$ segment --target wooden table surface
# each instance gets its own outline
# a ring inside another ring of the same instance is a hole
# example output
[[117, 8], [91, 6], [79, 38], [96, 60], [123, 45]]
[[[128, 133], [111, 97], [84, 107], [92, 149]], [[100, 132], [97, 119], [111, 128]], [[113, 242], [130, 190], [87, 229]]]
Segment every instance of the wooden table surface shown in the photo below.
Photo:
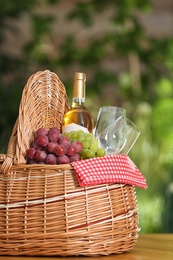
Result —
[[118, 259], [125, 260], [173, 260], [173, 234], [140, 234], [136, 244], [132, 250], [126, 253], [125, 253], [118, 255], [103, 256], [89, 257], [79, 257], [81, 256], [75, 257], [38, 257], [16, 256], [0, 256], [0, 260], [88, 260], [120, 260]]

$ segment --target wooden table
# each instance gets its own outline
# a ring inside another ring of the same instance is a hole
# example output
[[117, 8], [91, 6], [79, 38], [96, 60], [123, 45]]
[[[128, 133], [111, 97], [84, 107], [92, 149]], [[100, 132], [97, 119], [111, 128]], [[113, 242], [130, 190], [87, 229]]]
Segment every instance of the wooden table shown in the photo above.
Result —
[[173, 260], [173, 234], [140, 234], [137, 242], [134, 248], [130, 251], [129, 252], [118, 255], [103, 256], [89, 257], [35, 257], [15, 256], [0, 256], [0, 260], [92, 260], [120, 260], [118, 259], [125, 260]]

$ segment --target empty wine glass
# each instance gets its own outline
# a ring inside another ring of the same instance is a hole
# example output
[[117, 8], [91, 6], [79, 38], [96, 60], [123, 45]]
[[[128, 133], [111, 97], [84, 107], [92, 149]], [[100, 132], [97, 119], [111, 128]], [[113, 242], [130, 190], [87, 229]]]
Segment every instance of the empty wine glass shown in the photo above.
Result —
[[116, 119], [117, 119], [122, 116], [125, 117], [126, 115], [126, 110], [120, 107], [108, 106], [104, 106], [100, 108], [99, 111], [96, 122], [95, 127], [94, 133], [96, 137], [106, 128], [110, 125], [116, 121]]
[[138, 138], [140, 134], [141, 133], [139, 129], [130, 119], [126, 118], [125, 121], [126, 121], [125, 126], [124, 132], [126, 141], [125, 142], [125, 143], [123, 147], [120, 152], [120, 153], [124, 154], [128, 154], [134, 145]]
[[120, 117], [113, 122], [113, 123], [108, 126], [100, 133], [96, 137], [98, 141], [100, 147], [102, 147], [106, 150], [106, 154], [109, 155], [116, 154], [120, 153], [124, 146], [126, 142], [126, 131], [125, 133], [126, 127], [126, 121], [124, 117], [120, 116]]

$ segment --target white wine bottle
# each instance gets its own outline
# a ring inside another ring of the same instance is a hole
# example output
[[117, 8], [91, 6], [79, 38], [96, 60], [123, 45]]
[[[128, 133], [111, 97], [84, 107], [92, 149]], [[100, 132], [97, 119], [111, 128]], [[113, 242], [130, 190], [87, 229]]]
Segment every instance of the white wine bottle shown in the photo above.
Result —
[[62, 125], [62, 130], [63, 134], [65, 132], [76, 131], [80, 129], [84, 131], [84, 132], [88, 132], [92, 133], [94, 126], [94, 121], [92, 116], [90, 112], [86, 109], [85, 104], [85, 98], [86, 78], [86, 74], [84, 73], [77, 72], [75, 73], [74, 74], [73, 88], [72, 99], [72, 106], [70, 110], [64, 115]]

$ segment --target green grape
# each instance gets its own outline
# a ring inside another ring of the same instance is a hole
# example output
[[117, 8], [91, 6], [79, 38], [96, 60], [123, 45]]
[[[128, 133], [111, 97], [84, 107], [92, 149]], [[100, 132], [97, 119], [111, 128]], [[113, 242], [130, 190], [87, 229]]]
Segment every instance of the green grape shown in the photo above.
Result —
[[77, 132], [75, 131], [74, 130], [72, 134], [71, 132], [71, 136], [73, 140], [76, 139], [77, 141]]
[[97, 143], [93, 143], [90, 145], [90, 149], [94, 151], [97, 151], [98, 147], [98, 144]]
[[77, 136], [77, 140], [82, 143], [85, 141], [85, 137], [81, 135], [82, 136]]
[[90, 148], [90, 143], [86, 141], [85, 140], [82, 144], [84, 149]]
[[71, 136], [70, 132], [66, 132], [62, 134], [67, 137], [69, 140]]
[[86, 154], [87, 158], [91, 158], [95, 157], [95, 151], [90, 149], [87, 149]]
[[85, 133], [85, 141], [90, 142], [93, 140], [92, 134], [88, 133]]
[[98, 141], [94, 135], [95, 134], [83, 132], [82, 130], [76, 130], [78, 131], [73, 131], [66, 133], [63, 134], [69, 139], [71, 143], [75, 141], [78, 141], [82, 143], [83, 148], [81, 152], [80, 153], [81, 159], [87, 159], [97, 157], [101, 157], [106, 155], [106, 152], [104, 148], [99, 147]]
[[77, 130], [77, 138], [81, 137], [85, 137], [85, 133], [81, 130]]
[[82, 159], [87, 159], [88, 158], [87, 155], [87, 151], [90, 149], [83, 149], [81, 153], [82, 154], [80, 154]]
[[97, 157], [101, 157], [106, 155], [106, 152], [104, 148], [98, 148], [96, 152]]

